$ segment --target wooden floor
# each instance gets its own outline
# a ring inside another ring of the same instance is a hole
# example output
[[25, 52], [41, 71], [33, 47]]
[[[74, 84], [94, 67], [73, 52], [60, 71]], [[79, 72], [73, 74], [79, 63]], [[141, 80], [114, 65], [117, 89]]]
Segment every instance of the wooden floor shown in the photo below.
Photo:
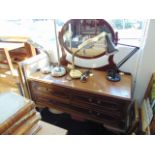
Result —
[[18, 93], [19, 93], [18, 86], [17, 87], [18, 76], [12, 76], [8, 70], [6, 69], [4, 69], [0, 68], [0, 93], [6, 92], [8, 91], [12, 91]]

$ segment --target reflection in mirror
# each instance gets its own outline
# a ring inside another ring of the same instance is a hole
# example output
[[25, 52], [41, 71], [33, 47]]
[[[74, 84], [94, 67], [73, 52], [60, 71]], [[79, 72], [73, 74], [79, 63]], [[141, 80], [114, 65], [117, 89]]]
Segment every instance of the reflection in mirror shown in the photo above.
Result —
[[[116, 36], [112, 28], [105, 20], [101, 19], [71, 19], [73, 20], [69, 20], [63, 27], [63, 45], [66, 50], [72, 54], [74, 53], [79, 49], [80, 49], [76, 55], [77, 57], [88, 58], [92, 58], [99, 57], [108, 53], [112, 53], [116, 49], [112, 48], [109, 49], [109, 43], [111, 44], [117, 44], [117, 34]], [[110, 46], [113, 47], [112, 45]]]

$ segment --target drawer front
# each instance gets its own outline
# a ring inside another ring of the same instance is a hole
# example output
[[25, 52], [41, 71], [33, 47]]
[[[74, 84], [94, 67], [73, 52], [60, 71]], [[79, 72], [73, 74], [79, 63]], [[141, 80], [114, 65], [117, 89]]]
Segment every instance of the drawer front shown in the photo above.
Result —
[[32, 99], [37, 103], [45, 103], [51, 105], [49, 106], [54, 106], [60, 108], [61, 110], [65, 109], [64, 111], [68, 112], [72, 111], [81, 115], [84, 115], [84, 117], [102, 122], [107, 122], [107, 123], [111, 122], [113, 124], [118, 124], [122, 126], [124, 126], [121, 124], [125, 124], [126, 116], [129, 103], [129, 102], [104, 96], [92, 94], [75, 90], [58, 86], [55, 85], [38, 82], [33, 81], [33, 82], [29, 81], [30, 88], [33, 95], [32, 94]]
[[111, 109], [111, 110], [107, 108], [102, 108], [104, 107], [100, 108], [100, 106], [93, 104], [95, 103], [87, 102], [82, 101], [84, 100], [75, 99], [74, 96], [73, 96], [70, 102], [70, 104], [72, 104], [80, 107], [87, 108], [91, 110], [93, 109], [93, 111], [95, 111], [97, 113], [103, 113], [107, 115], [111, 116], [112, 113], [114, 117], [120, 119], [122, 114], [121, 113], [120, 109]]
[[51, 85], [38, 82], [35, 82], [31, 83], [32, 87], [31, 88], [33, 92], [39, 94], [43, 96], [49, 95], [49, 96], [51, 95], [63, 98], [69, 97], [69, 94], [66, 93], [66, 89], [62, 87], [58, 87], [51, 84]]
[[92, 109], [96, 109], [97, 112], [105, 113], [111, 115], [118, 116], [122, 118], [124, 118], [126, 114], [128, 107], [130, 103], [129, 101], [128, 101], [117, 99], [112, 98], [99, 95], [96, 95], [83, 92], [82, 93], [74, 90], [71, 90], [73, 91], [69, 93], [72, 94], [71, 99], [72, 97], [71, 101], [75, 103], [73, 104], [78, 104], [79, 106], [86, 105]]
[[115, 118], [117, 117], [113, 115], [108, 115], [104, 113], [100, 113], [95, 110], [90, 109], [70, 104], [70, 102], [69, 101], [63, 102], [62, 101], [53, 99], [45, 98], [38, 97], [36, 101], [36, 103], [48, 104], [49, 107], [58, 108], [60, 110], [64, 111], [68, 113], [75, 114], [82, 116], [87, 119], [95, 120], [101, 123], [101, 122], [104, 123], [102, 122], [109, 124], [116, 124], [118, 126], [125, 126], [124, 122], [119, 118]]

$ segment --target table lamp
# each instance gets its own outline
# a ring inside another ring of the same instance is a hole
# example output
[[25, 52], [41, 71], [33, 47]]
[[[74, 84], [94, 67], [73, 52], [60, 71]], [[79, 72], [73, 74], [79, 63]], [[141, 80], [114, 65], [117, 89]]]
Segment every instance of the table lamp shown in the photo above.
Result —
[[127, 55], [127, 56], [122, 59], [119, 63], [112, 66], [111, 69], [108, 70], [107, 77], [108, 80], [116, 82], [121, 80], [121, 77], [119, 73], [119, 68], [128, 60], [139, 50], [139, 47], [125, 44], [123, 44], [117, 43], [120, 45], [131, 47], [135, 48]]

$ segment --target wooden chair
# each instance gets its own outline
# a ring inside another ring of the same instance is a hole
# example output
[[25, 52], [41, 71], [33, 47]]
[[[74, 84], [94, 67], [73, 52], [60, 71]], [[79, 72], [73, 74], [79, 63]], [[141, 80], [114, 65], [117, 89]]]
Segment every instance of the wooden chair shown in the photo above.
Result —
[[28, 37], [24, 37], [10, 36], [0, 36], [0, 54], [3, 55], [4, 55], [4, 59], [6, 59], [6, 61], [1, 61], [0, 63], [6, 64], [7, 63], [11, 72], [12, 75], [14, 75], [14, 69], [13, 62], [19, 61], [36, 55], [36, 51], [34, 47], [28, 43], [27, 44]]
[[[4, 53], [5, 56], [10, 70], [12, 75], [13, 75], [14, 71], [14, 69], [10, 56], [9, 52], [7, 48], [0, 48], [0, 53], [4, 54], [2, 53]], [[6, 63], [3, 61], [1, 61], [1, 63]]]

